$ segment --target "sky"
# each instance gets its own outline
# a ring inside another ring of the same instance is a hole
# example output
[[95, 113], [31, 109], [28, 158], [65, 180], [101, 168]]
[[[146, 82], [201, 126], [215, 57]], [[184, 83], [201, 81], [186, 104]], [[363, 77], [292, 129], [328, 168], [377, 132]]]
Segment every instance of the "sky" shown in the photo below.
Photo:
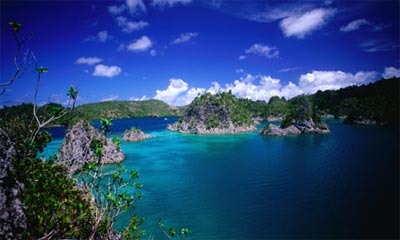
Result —
[[[288, 99], [301, 94], [312, 94], [319, 90], [336, 89], [352, 85], [366, 84], [385, 78], [400, 76], [400, 25], [399, 0], [370, 1], [348, 0], [303, 1], [185, 0], [169, 0], [61, 1], [57, 0], [41, 1], [15, 1], [1, 1], [0, 82], [7, 82], [15, 72], [14, 59], [16, 45], [8, 21], [15, 20], [22, 24], [19, 36], [28, 39], [23, 46], [22, 52], [29, 50], [32, 54], [26, 59], [32, 63], [23, 76], [5, 89], [5, 93], [0, 96], [0, 106], [11, 105], [34, 101], [34, 90], [38, 80], [33, 65], [46, 67], [49, 71], [41, 75], [36, 103], [41, 105], [50, 102], [67, 104], [66, 92], [72, 85], [79, 90], [78, 104], [115, 100], [134, 100], [159, 99], [171, 105], [178, 106], [189, 104], [197, 95], [207, 92], [215, 93], [231, 90], [237, 97], [268, 101], [273, 96], [282, 96]], [[18, 60], [23, 67], [22, 57]]]

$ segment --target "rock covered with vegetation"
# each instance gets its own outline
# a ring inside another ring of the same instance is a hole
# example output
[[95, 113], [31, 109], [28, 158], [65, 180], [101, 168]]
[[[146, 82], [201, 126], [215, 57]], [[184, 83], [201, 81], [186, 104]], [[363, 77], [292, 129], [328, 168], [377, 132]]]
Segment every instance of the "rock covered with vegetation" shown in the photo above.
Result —
[[71, 174], [81, 168], [85, 164], [100, 161], [100, 164], [120, 163], [126, 158], [120, 148], [109, 139], [106, 138], [100, 131], [96, 129], [87, 121], [80, 121], [67, 131], [65, 138], [57, 157], [57, 163], [66, 167]]
[[274, 136], [283, 136], [291, 134], [314, 133], [321, 133], [325, 134], [330, 133], [328, 126], [325, 122], [321, 121], [321, 118], [317, 114], [311, 103], [306, 96], [298, 96], [298, 97], [291, 99], [288, 106], [289, 110], [283, 121], [281, 123], [281, 127], [271, 124], [265, 126], [260, 133], [263, 135]]
[[141, 130], [134, 127], [131, 128], [131, 129], [124, 132], [123, 139], [125, 141], [133, 142], [142, 141], [146, 139], [153, 138], [153, 136], [146, 134], [142, 131]]
[[187, 106], [183, 115], [175, 124], [168, 126], [168, 129], [178, 131], [182, 133], [205, 134], [232, 134], [244, 132], [254, 131], [256, 130], [254, 122], [251, 112], [245, 108], [243, 102], [235, 98], [231, 92], [225, 92], [213, 95], [209, 93], [204, 94], [195, 98], [189, 106]]

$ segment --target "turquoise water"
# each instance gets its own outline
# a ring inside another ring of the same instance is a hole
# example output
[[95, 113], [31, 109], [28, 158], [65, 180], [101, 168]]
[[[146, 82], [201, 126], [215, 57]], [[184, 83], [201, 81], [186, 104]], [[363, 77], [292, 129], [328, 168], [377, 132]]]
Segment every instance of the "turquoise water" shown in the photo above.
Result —
[[[332, 133], [328, 135], [310, 135], [279, 137], [263, 137], [256, 133], [234, 135], [208, 136], [186, 135], [164, 130], [167, 124], [177, 120], [173, 118], [145, 118], [139, 119], [115, 120], [112, 129], [114, 135], [121, 136], [123, 131], [135, 125], [156, 138], [137, 143], [122, 143], [122, 148], [127, 157], [124, 162], [125, 168], [140, 170], [140, 182], [144, 184], [143, 199], [137, 203], [136, 214], [145, 218], [145, 222], [142, 226], [148, 238], [165, 239], [157, 223], [158, 218], [162, 218], [165, 223], [177, 227], [188, 227], [192, 232], [188, 239], [260, 239], [283, 238], [377, 238], [398, 236], [399, 152], [398, 130], [380, 127], [352, 126], [333, 121], [329, 123]], [[50, 144], [46, 154], [54, 153], [60, 145], [62, 134], [59, 130], [55, 135], [56, 139]], [[131, 213], [127, 213], [121, 218], [117, 227], [121, 227], [128, 220]]]

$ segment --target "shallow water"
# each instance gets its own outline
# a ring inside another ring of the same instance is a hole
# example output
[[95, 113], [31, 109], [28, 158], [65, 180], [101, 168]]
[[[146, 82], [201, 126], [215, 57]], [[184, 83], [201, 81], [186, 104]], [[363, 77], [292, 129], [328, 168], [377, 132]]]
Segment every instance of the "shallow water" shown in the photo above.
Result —
[[[233, 135], [209, 136], [186, 135], [164, 130], [167, 124], [174, 122], [177, 118], [143, 118], [137, 119], [115, 120], [111, 130], [114, 135], [121, 136], [124, 130], [136, 126], [156, 137], [139, 143], [122, 143], [122, 149], [126, 155], [125, 168], [140, 170], [140, 182], [144, 184], [143, 199], [137, 203], [136, 214], [145, 218], [145, 223], [141, 226], [146, 232], [146, 236], [156, 239], [164, 239], [156, 221], [161, 217], [165, 223], [177, 227], [188, 227], [192, 232], [188, 239], [260, 239], [283, 238], [361, 238], [372, 237], [377, 238], [398, 236], [399, 152], [398, 130], [380, 127], [345, 125], [339, 122], [331, 121], [329, 125], [332, 132], [330, 135], [309, 135], [278, 137], [263, 137], [256, 133]], [[53, 134], [55, 139], [44, 153], [48, 155], [56, 152], [62, 141], [63, 131], [59, 130]], [[127, 213], [119, 220], [118, 228], [127, 222], [131, 213]]]

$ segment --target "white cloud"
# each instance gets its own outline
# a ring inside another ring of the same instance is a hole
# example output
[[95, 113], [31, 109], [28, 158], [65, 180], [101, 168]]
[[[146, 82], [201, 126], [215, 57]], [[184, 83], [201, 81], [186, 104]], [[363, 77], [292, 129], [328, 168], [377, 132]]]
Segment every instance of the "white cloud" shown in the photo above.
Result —
[[238, 60], [242, 60], [246, 59], [246, 56], [244, 55], [242, 55], [238, 57]]
[[174, 105], [183, 105], [179, 102], [177, 102], [177, 97], [184, 92], [185, 92], [189, 89], [187, 83], [181, 79], [173, 78], [172, 79], [171, 77], [169, 86], [164, 90], [156, 90], [156, 94], [153, 99], [156, 99], [161, 100], [169, 104]]
[[196, 32], [188, 32], [184, 33], [181, 33], [179, 37], [172, 41], [171, 44], [176, 44], [183, 43], [189, 41], [194, 38], [196, 38], [199, 34]]
[[[256, 43], [257, 44], [254, 44], [249, 48], [245, 50], [245, 53], [250, 54], [250, 53], [262, 56], [268, 58], [276, 58], [279, 56], [279, 52], [276, 47], [272, 47], [267, 45], [264, 45]], [[239, 58], [240, 60], [240, 57]]]
[[95, 69], [93, 73], [93, 76], [109, 77], [110, 78], [119, 75], [122, 71], [122, 69], [120, 67], [116, 66], [108, 66], [101, 64], [95, 66]]
[[108, 7], [109, 12], [113, 15], [118, 15], [122, 13], [127, 9], [126, 5], [123, 4], [119, 6], [115, 5], [109, 6]]
[[145, 12], [146, 12], [146, 7], [142, 0], [126, 0], [125, 2], [127, 7], [128, 7], [130, 13], [133, 14], [134, 14], [140, 11]]
[[134, 97], [130, 97], [129, 100], [132, 101], [143, 101], [148, 99], [146, 95], [145, 95], [140, 98]]
[[346, 25], [341, 27], [339, 31], [346, 32], [354, 31], [360, 28], [360, 27], [364, 25], [368, 25], [372, 24], [368, 21], [364, 19], [358, 19], [351, 22], [350, 22]]
[[150, 51], [150, 55], [152, 56], [156, 56], [157, 55], [157, 51], [153, 49]]
[[395, 49], [399, 46], [391, 42], [380, 41], [374, 40], [369, 40], [364, 42], [360, 45], [360, 46], [363, 51], [368, 52], [377, 52], [394, 50]]
[[141, 38], [135, 40], [130, 44], [127, 47], [128, 50], [136, 52], [139, 51], [145, 51], [151, 48], [152, 44], [151, 40], [146, 36], [142, 36]]
[[280, 72], [286, 72], [295, 71], [301, 69], [301, 67], [293, 67], [289, 68], [283, 68], [278, 71]]
[[100, 100], [102, 102], [109, 101], [113, 101], [117, 99], [118, 99], [119, 95], [111, 95], [107, 97]]
[[289, 37], [293, 36], [299, 38], [304, 38], [308, 34], [320, 28], [325, 24], [328, 19], [334, 15], [335, 10], [331, 9], [318, 8], [304, 13], [300, 15], [286, 17], [281, 21], [280, 26], [285, 36]]
[[75, 62], [75, 64], [82, 64], [93, 65], [99, 63], [103, 61], [103, 59], [96, 57], [82, 57], [78, 58]]
[[152, 0], [152, 4], [153, 6], [166, 7], [166, 6], [171, 7], [177, 4], [187, 4], [193, 1], [191, 0]]
[[144, 28], [149, 25], [149, 23], [144, 21], [137, 21], [139, 22], [132, 21], [128, 21], [128, 19], [127, 18], [122, 16], [118, 16], [116, 19], [118, 25], [122, 30], [124, 32], [130, 33], [134, 31], [140, 30]]
[[372, 71], [366, 72], [360, 71], [355, 74], [350, 73], [346, 73], [342, 71], [313, 71], [310, 73], [304, 74], [300, 76], [299, 86], [303, 91], [304, 93], [309, 94], [315, 93], [316, 91], [320, 90], [324, 91], [329, 89], [334, 90], [342, 88], [353, 85], [357, 85], [370, 82], [377, 76], [377, 73]]
[[390, 67], [385, 67], [384, 72], [382, 75], [384, 79], [395, 77], [400, 77], [400, 68]]
[[[286, 85], [282, 85], [281, 80], [270, 76], [261, 74], [255, 75], [247, 73], [232, 83], [228, 83], [223, 87], [217, 82], [212, 82], [212, 85], [208, 89], [191, 87], [181, 79], [170, 79], [170, 83], [167, 89], [163, 90], [157, 90], [154, 98], [164, 101], [171, 105], [179, 106], [188, 104], [198, 95], [207, 92], [214, 94], [221, 92], [231, 91], [236, 97], [254, 100], [262, 100], [268, 102], [271, 97], [275, 96], [284, 97], [288, 99], [303, 94], [312, 94], [320, 90], [337, 89], [353, 85], [357, 85], [369, 83], [376, 77], [377, 73], [370, 71], [368, 72], [360, 71], [355, 74], [338, 71], [312, 71], [311, 73], [307, 73], [300, 76], [298, 84], [289, 81]], [[397, 74], [400, 74], [400, 69], [397, 69]]]
[[106, 31], [102, 31], [97, 34], [97, 36], [100, 42], [104, 42], [111, 36], [109, 36], [107, 31], [105, 30]]

